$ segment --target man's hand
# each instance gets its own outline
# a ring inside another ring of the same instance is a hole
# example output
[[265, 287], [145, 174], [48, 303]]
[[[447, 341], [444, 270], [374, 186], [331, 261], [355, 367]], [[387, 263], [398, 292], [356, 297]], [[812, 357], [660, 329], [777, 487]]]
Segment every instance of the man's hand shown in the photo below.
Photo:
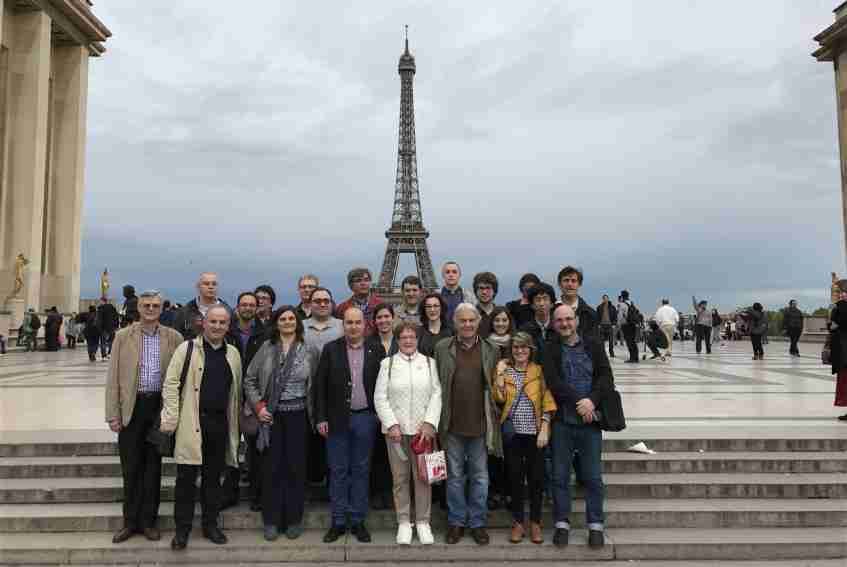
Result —
[[325, 421], [317, 424], [317, 430], [320, 435], [326, 438], [328, 435], [329, 429], [328, 424], [329, 423]]
[[541, 429], [537, 436], [537, 449], [543, 449], [547, 445], [549, 441], [550, 429], [550, 424], [546, 421], [542, 421]]
[[109, 427], [111, 431], [116, 433], [120, 432], [122, 428], [121, 419], [116, 417], [110, 419], [108, 423], [109, 423]]
[[434, 427], [428, 422], [423, 422], [418, 428], [418, 432], [425, 438], [430, 440], [434, 440], [436, 436], [436, 432]]
[[258, 419], [263, 423], [272, 423], [273, 417], [268, 410], [264, 407], [260, 409], [257, 415]]
[[594, 403], [588, 398], [584, 398], [579, 400], [576, 405], [577, 413], [582, 417], [584, 421], [591, 422], [586, 418], [591, 418], [593, 413], [595, 409]]
[[388, 429], [387, 435], [390, 441], [394, 443], [400, 443], [402, 436], [402, 432], [399, 425], [395, 424]]

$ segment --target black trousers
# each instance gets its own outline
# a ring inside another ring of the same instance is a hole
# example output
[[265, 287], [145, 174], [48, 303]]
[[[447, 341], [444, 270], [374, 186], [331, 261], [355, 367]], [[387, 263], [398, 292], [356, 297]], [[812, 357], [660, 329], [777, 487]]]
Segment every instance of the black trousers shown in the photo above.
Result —
[[307, 425], [305, 410], [285, 412], [275, 412], [273, 424], [271, 428], [271, 441], [270, 448], [265, 450], [264, 461], [262, 517], [265, 525], [274, 525], [283, 530], [290, 526], [302, 524], [304, 514], [306, 467], [306, 449], [305, 444]]
[[701, 352], [702, 342], [705, 341], [707, 355], [711, 353], [711, 327], [706, 325], [695, 325], [696, 343], [696, 351], [698, 354]]
[[636, 329], [634, 325], [628, 324], [622, 325], [622, 330], [629, 353], [629, 360], [638, 361], [639, 357], [639, 352], [635, 336], [636, 334]]
[[613, 335], [614, 326], [610, 324], [601, 324], [600, 327], [601, 334], [601, 338], [604, 342], [608, 340], [609, 346], [609, 356], [614, 357], [614, 348], [615, 338]]
[[488, 459], [489, 487], [489, 497], [494, 496], [498, 496], [505, 498], [510, 495], [508, 483], [508, 477], [506, 472], [504, 459], [493, 455], [489, 454]]
[[790, 354], [799, 355], [798, 343], [799, 339], [802, 334], [802, 329], [790, 329], [787, 333], [790, 340]]
[[263, 465], [264, 455], [257, 451], [256, 444], [258, 436], [249, 436], [245, 435], [246, 446], [247, 446], [246, 458], [249, 486], [249, 498], [251, 503], [258, 504], [261, 499], [264, 470]]
[[525, 522], [525, 493], [524, 486], [528, 486], [528, 493], [530, 504], [530, 520], [534, 522], [541, 522], [544, 474], [544, 450], [536, 448], [536, 435], [515, 434], [511, 441], [504, 446], [505, 461], [512, 498], [511, 507], [513, 519], [518, 522]]
[[146, 441], [146, 435], [154, 425], [161, 409], [161, 395], [138, 393], [130, 422], [118, 433], [118, 443], [123, 480], [123, 508], [124, 526], [131, 529], [141, 531], [146, 528], [155, 527], [160, 500], [161, 472], [162, 459], [155, 447]]
[[758, 334], [750, 334], [754, 355], [764, 356], [764, 353], [762, 343], [762, 335]]
[[328, 478], [328, 465], [326, 456], [327, 452], [325, 438], [312, 429], [310, 427], [304, 435], [307, 440], [308, 450], [308, 468], [307, 475], [309, 482], [316, 483], [320, 483]]
[[384, 435], [381, 432], [381, 427], [377, 427], [376, 434], [372, 451], [370, 473], [370, 480], [369, 491], [371, 495], [376, 495], [382, 493], [391, 493], [393, 486], [393, 479], [388, 459], [387, 446]]
[[226, 413], [211, 413], [201, 412], [200, 423], [202, 441], [202, 465], [178, 465], [175, 492], [175, 503], [174, 514], [177, 531], [190, 531], [192, 526], [196, 496], [196, 481], [198, 473], [202, 474], [201, 494], [202, 522], [203, 527], [212, 527], [217, 525], [220, 506], [221, 490], [220, 477], [225, 468], [226, 455], [229, 433]]

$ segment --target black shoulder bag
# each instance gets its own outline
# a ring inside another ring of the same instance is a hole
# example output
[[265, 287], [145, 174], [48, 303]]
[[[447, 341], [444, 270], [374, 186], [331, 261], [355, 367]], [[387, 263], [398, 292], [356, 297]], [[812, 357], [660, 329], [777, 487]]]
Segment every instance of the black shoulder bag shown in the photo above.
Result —
[[[175, 432], [165, 432], [161, 431], [161, 414], [157, 418], [156, 425], [147, 433], [146, 440], [155, 446], [162, 457], [173, 457], [175, 449]], [[185, 360], [182, 368], [178, 393], [178, 404], [182, 404], [181, 395], [186, 379], [194, 347], [194, 341], [189, 339]]]
[[625, 430], [626, 424], [620, 393], [615, 389], [613, 389], [605, 395], [600, 402], [599, 413], [600, 413], [599, 426], [601, 430], [615, 432]]

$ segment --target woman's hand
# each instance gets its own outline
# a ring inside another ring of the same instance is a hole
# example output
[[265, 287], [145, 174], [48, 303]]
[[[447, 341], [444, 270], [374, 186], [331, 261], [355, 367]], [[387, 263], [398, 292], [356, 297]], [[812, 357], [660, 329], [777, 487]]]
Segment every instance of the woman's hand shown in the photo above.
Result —
[[505, 359], [501, 359], [497, 364], [495, 370], [495, 384], [498, 389], [503, 389], [505, 386], [505, 371], [507, 367], [508, 363]]
[[388, 429], [387, 435], [390, 441], [394, 443], [400, 443], [402, 438], [402, 433], [399, 425], [395, 424]]
[[424, 422], [418, 426], [417, 432], [427, 439], [431, 440], [435, 440], [436, 434], [435, 428], [428, 422]]
[[542, 449], [548, 444], [550, 435], [550, 425], [548, 421], [542, 421], [541, 429], [537, 436], [537, 448]]
[[258, 419], [263, 423], [272, 423], [273, 417], [267, 409], [263, 407], [259, 411], [257, 415]]

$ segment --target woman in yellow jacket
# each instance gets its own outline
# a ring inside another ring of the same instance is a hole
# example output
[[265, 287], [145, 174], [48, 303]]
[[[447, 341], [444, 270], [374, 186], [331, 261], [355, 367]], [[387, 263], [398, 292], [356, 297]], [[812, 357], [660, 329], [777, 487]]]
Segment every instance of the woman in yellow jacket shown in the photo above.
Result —
[[554, 398], [546, 386], [541, 366], [531, 361], [535, 345], [533, 338], [526, 332], [518, 332], [512, 337], [510, 357], [499, 362], [496, 368], [493, 398], [501, 409], [500, 420], [507, 474], [511, 488], [513, 521], [510, 539], [512, 543], [520, 543], [525, 535], [524, 478], [529, 486], [530, 514], [529, 528], [531, 541], [539, 544], [544, 541], [541, 522], [543, 491], [544, 463], [543, 450], [549, 440], [551, 419], [556, 410]]

